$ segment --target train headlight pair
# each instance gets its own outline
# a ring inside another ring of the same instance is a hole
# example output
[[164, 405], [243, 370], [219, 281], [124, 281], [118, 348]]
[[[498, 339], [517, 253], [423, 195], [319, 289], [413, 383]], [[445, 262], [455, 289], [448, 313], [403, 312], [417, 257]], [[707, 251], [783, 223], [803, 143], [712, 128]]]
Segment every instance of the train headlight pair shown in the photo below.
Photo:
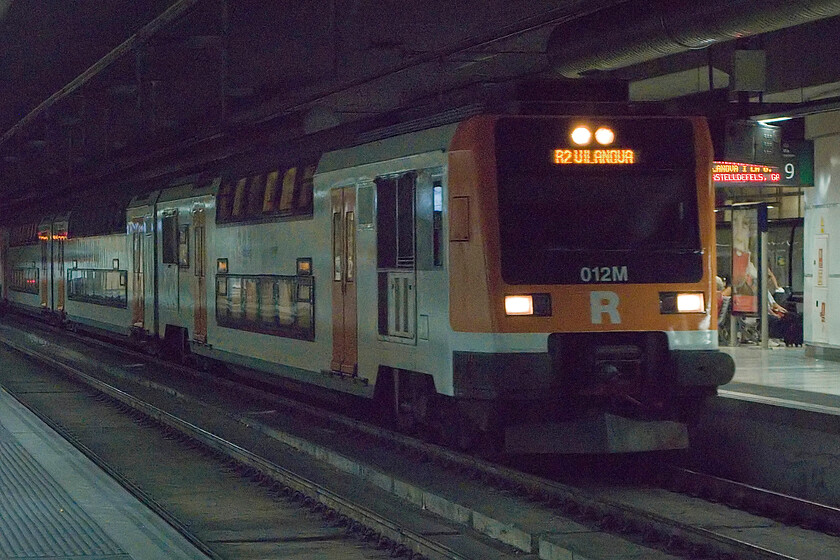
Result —
[[612, 144], [615, 139], [615, 134], [612, 129], [605, 127], [600, 127], [593, 133], [588, 126], [579, 126], [571, 132], [571, 138], [574, 144], [581, 146], [589, 145], [594, 137], [598, 144], [605, 146]]
[[706, 313], [704, 292], [660, 292], [660, 313], [665, 314], [688, 313]]
[[506, 295], [504, 299], [505, 314], [509, 316], [551, 316], [551, 301], [550, 294], [544, 293], [538, 293], [536, 294]]
[[[509, 316], [551, 316], [551, 299], [548, 293], [531, 294], [506, 295], [504, 299], [505, 314]], [[706, 310], [704, 292], [660, 292], [660, 312], [664, 314], [691, 313], [705, 313]]]

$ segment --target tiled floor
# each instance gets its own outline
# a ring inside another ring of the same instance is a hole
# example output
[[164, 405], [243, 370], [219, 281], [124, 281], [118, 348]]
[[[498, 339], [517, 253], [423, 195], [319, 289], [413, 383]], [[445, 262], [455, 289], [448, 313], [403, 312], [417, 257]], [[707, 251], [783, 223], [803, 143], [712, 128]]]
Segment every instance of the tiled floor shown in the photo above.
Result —
[[163, 520], [138, 501], [123, 488], [0, 387], [0, 558], [73, 560], [198, 560], [207, 558]]
[[827, 394], [840, 395], [840, 362], [806, 357], [804, 347], [780, 347], [765, 349], [753, 346], [744, 346], [734, 348], [724, 347], [720, 348], [732, 356], [737, 364], [733, 383], [746, 383]]

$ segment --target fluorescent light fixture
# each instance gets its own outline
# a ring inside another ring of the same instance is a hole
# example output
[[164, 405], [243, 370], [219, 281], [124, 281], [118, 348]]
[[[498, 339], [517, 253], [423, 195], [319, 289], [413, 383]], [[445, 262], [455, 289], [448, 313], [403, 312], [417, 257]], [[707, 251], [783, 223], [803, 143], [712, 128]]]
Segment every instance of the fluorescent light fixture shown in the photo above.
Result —
[[783, 116], [779, 117], [773, 117], [769, 118], [761, 119], [757, 121], [761, 124], [768, 124], [790, 120], [794, 117], [788, 116]]

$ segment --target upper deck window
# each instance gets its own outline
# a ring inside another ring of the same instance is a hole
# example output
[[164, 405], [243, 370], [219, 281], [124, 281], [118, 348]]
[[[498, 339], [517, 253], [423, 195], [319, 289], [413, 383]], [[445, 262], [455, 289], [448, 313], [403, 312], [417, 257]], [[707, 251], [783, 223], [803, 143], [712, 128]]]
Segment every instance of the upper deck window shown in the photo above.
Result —
[[14, 226], [10, 229], [9, 240], [9, 246], [18, 246], [30, 244], [36, 244], [38, 241], [38, 223], [28, 223]]
[[178, 214], [176, 210], [167, 210], [162, 217], [161, 237], [162, 255], [162, 262], [165, 264], [179, 264], [179, 239]]
[[226, 181], [219, 190], [218, 197], [217, 224], [258, 222], [285, 217], [312, 216], [312, 207], [315, 164], [306, 164]]

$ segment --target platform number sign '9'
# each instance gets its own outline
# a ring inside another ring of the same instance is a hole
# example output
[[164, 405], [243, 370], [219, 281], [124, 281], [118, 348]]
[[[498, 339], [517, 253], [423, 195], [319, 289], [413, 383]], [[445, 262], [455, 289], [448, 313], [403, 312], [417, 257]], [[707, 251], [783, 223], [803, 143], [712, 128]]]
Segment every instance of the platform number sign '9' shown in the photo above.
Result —
[[621, 318], [618, 310], [619, 300], [619, 296], [615, 292], [609, 291], [592, 291], [590, 294], [590, 302], [591, 320], [592, 324], [603, 324], [605, 317], [610, 324], [621, 324]]

